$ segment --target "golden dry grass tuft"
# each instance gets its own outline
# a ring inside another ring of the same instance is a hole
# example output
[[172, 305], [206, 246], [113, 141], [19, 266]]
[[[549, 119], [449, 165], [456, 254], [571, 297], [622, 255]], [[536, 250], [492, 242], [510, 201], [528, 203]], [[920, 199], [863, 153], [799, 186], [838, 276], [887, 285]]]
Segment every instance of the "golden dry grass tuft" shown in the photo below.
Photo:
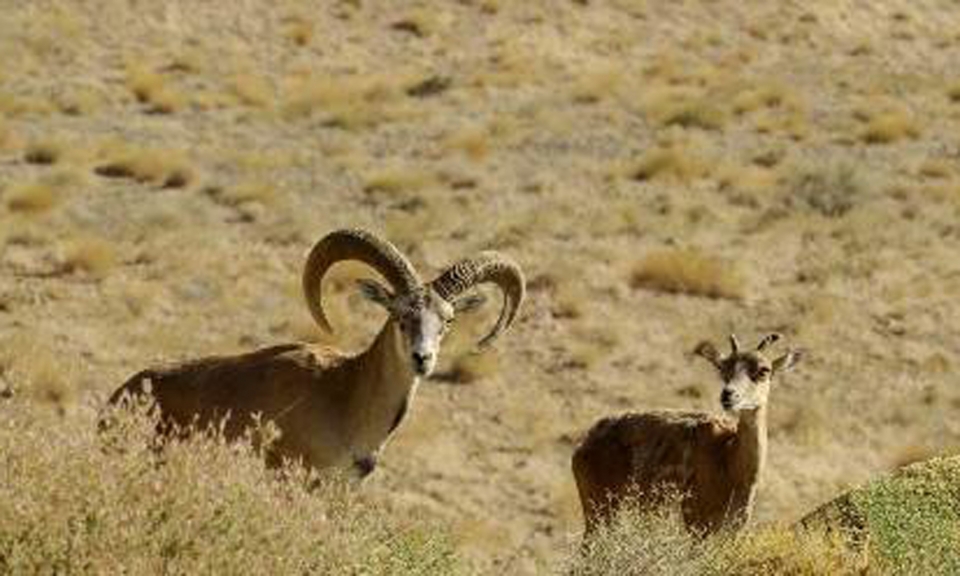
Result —
[[403, 192], [414, 192], [429, 187], [437, 181], [436, 176], [425, 170], [415, 166], [396, 164], [375, 169], [365, 178], [364, 190], [369, 193], [376, 193], [393, 194]]
[[629, 277], [630, 287], [648, 289], [670, 293], [679, 293], [716, 298], [741, 299], [744, 295], [745, 285], [743, 277], [736, 264], [696, 250], [686, 249], [664, 249], [647, 254], [634, 268]]
[[615, 98], [624, 82], [623, 70], [610, 66], [589, 70], [579, 75], [574, 82], [572, 88], [572, 97], [575, 102], [582, 104], [593, 104]]
[[147, 105], [146, 112], [161, 114], [169, 114], [183, 109], [187, 103], [187, 98], [168, 84], [164, 76], [140, 64], [132, 64], [127, 68], [126, 83], [127, 87], [141, 103]]
[[113, 245], [104, 239], [93, 237], [73, 239], [66, 247], [63, 263], [64, 271], [70, 273], [84, 273], [96, 278], [102, 278], [114, 267], [117, 261], [116, 251]]
[[275, 202], [278, 196], [278, 191], [274, 185], [265, 181], [251, 181], [224, 189], [215, 188], [208, 191], [216, 200], [225, 204], [233, 206], [237, 206], [248, 203], [258, 203], [264, 205], [269, 205]]
[[238, 74], [231, 80], [231, 89], [243, 105], [262, 108], [269, 107], [273, 101], [273, 88], [269, 81], [264, 77], [251, 74]]
[[315, 31], [315, 27], [314, 23], [304, 16], [297, 15], [286, 18], [284, 33], [285, 37], [296, 45], [302, 47], [308, 46], [314, 37]]
[[462, 153], [468, 158], [474, 161], [480, 161], [487, 157], [489, 153], [492, 136], [487, 129], [481, 126], [463, 126], [449, 133], [444, 140], [443, 145], [448, 150], [458, 151]]
[[29, 144], [24, 152], [24, 160], [29, 163], [43, 165], [48, 165], [57, 163], [62, 157], [64, 153], [64, 146], [59, 142], [52, 140], [40, 140]]
[[7, 206], [12, 212], [31, 213], [35, 214], [48, 211], [57, 204], [59, 197], [53, 186], [40, 182], [20, 184], [10, 187], [3, 196]]
[[706, 176], [710, 171], [711, 167], [692, 147], [682, 143], [672, 143], [667, 145], [657, 146], [647, 151], [635, 162], [626, 167], [626, 175], [634, 180], [645, 181], [664, 178], [685, 182]]
[[78, 87], [67, 90], [56, 97], [55, 102], [58, 109], [61, 113], [72, 116], [84, 116], [95, 112], [103, 106], [105, 98], [100, 92], [92, 88], [86, 87]]
[[745, 114], [762, 109], [778, 108], [787, 104], [790, 98], [790, 93], [784, 86], [777, 84], [766, 84], [739, 92], [734, 98], [732, 104], [734, 112], [739, 115]]
[[698, 128], [706, 130], [718, 130], [723, 127], [726, 117], [725, 111], [713, 103], [715, 99], [697, 90], [685, 87], [668, 86], [653, 90], [644, 97], [642, 107], [647, 115], [654, 121], [663, 126], [680, 126], [686, 128]]
[[403, 97], [406, 78], [400, 75], [383, 73], [368, 75], [319, 76], [313, 75], [295, 77], [288, 81], [283, 93], [287, 94], [283, 112], [285, 117], [292, 120], [318, 115], [326, 125], [351, 130], [357, 130], [377, 125], [397, 118], [400, 114], [399, 100]]
[[196, 178], [196, 174], [183, 152], [166, 149], [149, 149], [108, 143], [99, 154], [102, 159], [93, 171], [98, 175], [110, 178], [129, 178], [141, 182], [156, 184], [166, 188], [179, 188], [189, 186]]
[[0, 115], [0, 151], [7, 150], [13, 147], [15, 140], [14, 132], [7, 121]]
[[950, 101], [955, 103], [960, 102], [960, 82], [956, 82], [947, 88], [947, 96]]
[[32, 332], [23, 331], [14, 337], [8, 336], [0, 341], [0, 369], [13, 393], [39, 405], [52, 406], [60, 414], [64, 414], [73, 404], [77, 391], [70, 379], [75, 372], [74, 360], [70, 358], [63, 358], [53, 349], [53, 344], [49, 339]]
[[907, 108], [898, 104], [889, 104], [873, 101], [869, 101], [854, 109], [854, 117], [863, 124], [862, 128], [858, 136], [861, 141], [867, 144], [887, 144], [906, 139], [914, 139], [919, 137], [921, 132], [918, 122]]

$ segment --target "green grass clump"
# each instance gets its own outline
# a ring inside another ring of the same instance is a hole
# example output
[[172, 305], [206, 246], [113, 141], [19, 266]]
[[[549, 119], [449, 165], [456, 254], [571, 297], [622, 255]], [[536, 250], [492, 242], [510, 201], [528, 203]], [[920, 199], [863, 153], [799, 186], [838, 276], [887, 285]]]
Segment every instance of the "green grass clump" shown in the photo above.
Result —
[[801, 523], [809, 527], [826, 527], [845, 537], [852, 545], [865, 548], [873, 565], [882, 573], [903, 574], [960, 574], [960, 457], [933, 459], [905, 467], [891, 476], [878, 479], [862, 487], [839, 497], [808, 515]]
[[118, 414], [111, 427], [98, 436], [92, 414], [59, 416], [39, 404], [13, 399], [0, 404], [0, 499], [7, 504], [0, 506], [0, 574], [74, 573], [109, 574], [459, 574], [460, 562], [445, 534], [413, 519], [394, 517], [350, 487], [334, 479], [318, 479], [291, 465], [280, 480], [247, 444], [227, 445], [213, 436], [169, 443], [158, 452], [152, 439], [153, 424], [147, 418]]

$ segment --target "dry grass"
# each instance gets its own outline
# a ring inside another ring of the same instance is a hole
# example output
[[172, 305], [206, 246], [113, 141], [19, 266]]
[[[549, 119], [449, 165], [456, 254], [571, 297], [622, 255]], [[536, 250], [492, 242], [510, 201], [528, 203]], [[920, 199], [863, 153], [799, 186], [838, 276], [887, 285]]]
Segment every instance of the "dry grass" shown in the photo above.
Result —
[[684, 182], [703, 177], [709, 173], [710, 167], [691, 147], [681, 143], [674, 143], [653, 148], [644, 153], [635, 163], [628, 165], [625, 171], [630, 178], [640, 181], [645, 181], [664, 178]]
[[296, 45], [302, 47], [308, 46], [314, 37], [315, 31], [314, 23], [304, 16], [298, 16], [287, 17], [284, 33], [285, 37]]
[[92, 88], [82, 87], [78, 87], [66, 91], [55, 99], [56, 105], [59, 111], [64, 114], [72, 116], [85, 116], [93, 113], [100, 109], [104, 104], [105, 97], [98, 91]]
[[732, 104], [735, 114], [742, 115], [762, 109], [778, 108], [786, 105], [790, 100], [790, 93], [784, 86], [777, 84], [769, 84], [741, 91], [734, 98]]
[[479, 126], [463, 126], [449, 134], [444, 141], [445, 148], [449, 150], [459, 151], [469, 158], [474, 161], [481, 161], [489, 155], [491, 140], [491, 135], [486, 128]]
[[16, 139], [12, 129], [4, 118], [0, 115], [0, 151], [7, 150], [13, 147]]
[[110, 178], [129, 178], [139, 182], [155, 184], [165, 188], [178, 188], [189, 186], [196, 178], [195, 172], [186, 159], [186, 155], [181, 151], [132, 147], [121, 144], [108, 143], [100, 153], [102, 160], [93, 171], [98, 175]]
[[53, 186], [40, 182], [35, 183], [13, 185], [5, 192], [3, 197], [7, 206], [11, 211], [16, 212], [35, 214], [48, 211], [58, 203], [59, 197]]
[[960, 102], [960, 82], [956, 82], [950, 86], [947, 90], [947, 96], [952, 103]]
[[861, 141], [868, 144], [888, 144], [907, 139], [914, 139], [920, 136], [921, 131], [918, 123], [911, 112], [902, 105], [873, 101], [868, 101], [854, 110], [854, 117], [861, 122], [863, 126], [858, 136]]
[[88, 237], [73, 240], [67, 245], [63, 263], [64, 271], [71, 273], [84, 273], [97, 278], [102, 278], [113, 268], [117, 260], [115, 249], [112, 244], [100, 238]]
[[169, 86], [165, 77], [140, 64], [132, 64], [127, 68], [126, 85], [140, 103], [147, 105], [146, 111], [150, 113], [169, 114], [183, 109], [187, 103], [187, 98], [175, 89]]
[[0, 494], [16, 498], [17, 505], [0, 508], [0, 565], [5, 573], [89, 572], [266, 573], [460, 574], [466, 571], [441, 531], [418, 521], [409, 511], [402, 520], [388, 520], [379, 503], [364, 499], [335, 479], [316, 479], [291, 466], [283, 482], [265, 469], [256, 453], [244, 446], [228, 446], [214, 437], [165, 444], [161, 458], [155, 453], [150, 420], [118, 414], [107, 432], [99, 435], [89, 414], [58, 419], [39, 407], [15, 401], [1, 405], [0, 449], [6, 460], [0, 476]]
[[42, 140], [29, 144], [24, 152], [24, 160], [29, 163], [35, 164], [46, 165], [55, 164], [60, 160], [64, 153], [64, 146], [59, 142], [52, 140]]
[[634, 288], [650, 289], [670, 293], [680, 293], [717, 298], [741, 299], [744, 295], [745, 288], [743, 278], [736, 264], [722, 260], [695, 250], [683, 249], [665, 249], [648, 254], [636, 265], [630, 276], [630, 285]]
[[[593, 2], [416, 1], [386, 8], [368, 0], [327, 3], [290, 2], [268, 16], [253, 3], [6, 2], [0, 18], [0, 337], [46, 334], [55, 367], [76, 359], [92, 373], [78, 379], [38, 369], [38, 393], [14, 367], [1, 376], [25, 403], [48, 409], [59, 385], [83, 407], [95, 403], [121, 375], [157, 362], [245, 351], [294, 339], [333, 342], [352, 350], [369, 341], [384, 316], [348, 287], [328, 286], [336, 335], [320, 335], [305, 309], [298, 281], [305, 251], [324, 231], [349, 226], [374, 228], [400, 247], [426, 276], [457, 257], [495, 248], [520, 261], [532, 284], [517, 325], [497, 343], [496, 361], [469, 357], [445, 340], [442, 372], [454, 366], [471, 386], [424, 382], [410, 417], [433, 414], [419, 430], [441, 449], [421, 451], [399, 433], [367, 489], [387, 493], [392, 504], [415, 502], [456, 525], [482, 522], [483, 530], [458, 534], [464, 552], [484, 564], [486, 573], [543, 574], [569, 528], [552, 497], [570, 487], [569, 452], [578, 428], [602, 414], [651, 405], [698, 408], [716, 404], [713, 388], [694, 399], [694, 376], [675, 344], [711, 332], [780, 329], [812, 349], [817, 357], [779, 391], [770, 426], [776, 450], [756, 507], [758, 523], [790, 520], [836, 489], [887, 467], [911, 443], [937, 452], [960, 444], [960, 397], [950, 376], [957, 366], [960, 276], [956, 274], [960, 180], [956, 156], [960, 99], [950, 60], [959, 46], [960, 12], [908, 8], [905, 0], [872, 3], [745, 4], [724, 0], [671, 3], [624, 0]], [[24, 162], [27, 145], [47, 139], [66, 146], [52, 167]], [[913, 41], [892, 39], [888, 15], [906, 7]], [[93, 563], [90, 572], [161, 573], [163, 565], [106, 567]], [[658, 248], [678, 248], [648, 271], [638, 261]], [[853, 417], [836, 417], [838, 403], [864, 408]], [[72, 498], [44, 483], [50, 502]], [[686, 292], [732, 298], [718, 301], [682, 295]], [[0, 502], [20, 501], [18, 484]], [[76, 24], [58, 28], [59, 11]], [[22, 194], [36, 183], [46, 192]], [[127, 514], [116, 505], [102, 514]]]
[[208, 191], [217, 201], [232, 206], [237, 206], [249, 203], [258, 203], [264, 205], [269, 205], [275, 202], [278, 196], [278, 192], [274, 185], [268, 182], [262, 181], [252, 181], [225, 189], [213, 188]]
[[572, 97], [574, 102], [582, 104], [594, 104], [599, 102], [616, 98], [621, 87], [624, 83], [624, 75], [621, 69], [610, 66], [593, 68], [578, 75], [572, 86]]
[[500, 362], [499, 355], [493, 350], [478, 352], [468, 352], [460, 355], [454, 360], [448, 373], [444, 376], [453, 381], [464, 384], [470, 384], [478, 382], [497, 374], [500, 369]]
[[918, 174], [926, 178], [933, 179], [944, 180], [949, 179], [953, 176], [954, 172], [953, 164], [947, 160], [930, 158], [922, 161], [918, 168]]
[[371, 75], [317, 76], [312, 75], [296, 77], [288, 81], [283, 93], [287, 95], [283, 112], [285, 117], [292, 120], [319, 115], [325, 125], [351, 130], [367, 128], [398, 118], [401, 111], [398, 102], [404, 95], [405, 77], [389, 74]]
[[652, 120], [663, 126], [680, 126], [686, 128], [698, 128], [706, 130], [718, 130], [722, 128], [725, 122], [725, 112], [714, 103], [715, 98], [690, 88], [670, 86], [654, 90], [644, 98], [643, 109]]
[[598, 530], [592, 538], [570, 553], [563, 572], [576, 576], [596, 576], [617, 574], [644, 575], [662, 574], [690, 576], [715, 575], [757, 576], [773, 574], [824, 575], [852, 575], [861, 573], [863, 561], [859, 554], [849, 551], [841, 542], [818, 533], [799, 533], [780, 527], [771, 527], [736, 538], [724, 533], [705, 539], [697, 538], [686, 531], [675, 505], [647, 512], [632, 499], [628, 499], [612, 522]]
[[268, 80], [264, 77], [251, 74], [239, 74], [232, 79], [231, 88], [234, 93], [242, 104], [249, 106], [263, 108], [269, 107], [273, 101], [273, 88]]
[[38, 405], [52, 406], [59, 414], [63, 414], [74, 405], [78, 390], [70, 380], [76, 373], [75, 360], [68, 358], [63, 358], [56, 352], [52, 341], [48, 338], [33, 332], [23, 330], [14, 337], [8, 336], [0, 341], [0, 367], [11, 393]]
[[789, 196], [788, 203], [806, 208], [828, 218], [839, 218], [846, 215], [862, 202], [867, 189], [864, 177], [853, 164], [833, 162], [821, 165], [806, 165], [797, 167], [786, 177]]
[[404, 192], [414, 192], [428, 187], [436, 182], [436, 176], [418, 167], [395, 164], [395, 165], [374, 169], [367, 177], [364, 184], [364, 191], [372, 193], [394, 194]]

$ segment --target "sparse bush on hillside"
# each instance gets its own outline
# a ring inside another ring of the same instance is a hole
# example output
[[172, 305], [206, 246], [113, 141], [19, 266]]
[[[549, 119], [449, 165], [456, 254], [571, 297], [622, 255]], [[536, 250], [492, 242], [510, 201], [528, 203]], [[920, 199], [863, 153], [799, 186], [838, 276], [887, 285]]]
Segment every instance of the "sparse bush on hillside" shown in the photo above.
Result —
[[809, 167], [798, 170], [790, 180], [789, 189], [788, 205], [792, 206], [796, 203], [803, 207], [830, 218], [843, 217], [863, 199], [864, 187], [861, 176], [852, 165], [843, 163]]
[[738, 534], [722, 533], [703, 539], [687, 531], [675, 504], [655, 510], [643, 510], [642, 506], [628, 500], [609, 524], [601, 527], [575, 551], [569, 553], [565, 573], [575, 576], [626, 576], [657, 575], [686, 576], [721, 575], [757, 576], [773, 574], [816, 575], [861, 574], [862, 559], [858, 553], [848, 550], [838, 541], [816, 533], [797, 532], [777, 526]]
[[640, 261], [631, 273], [630, 284], [633, 288], [644, 288], [673, 293], [683, 293], [718, 298], [740, 299], [744, 294], [744, 280], [733, 262], [725, 262], [715, 257], [706, 255], [694, 250], [680, 249], [666, 249], [650, 253]]
[[449, 540], [436, 530], [409, 518], [396, 518], [335, 479], [318, 479], [290, 466], [281, 482], [246, 444], [226, 445], [213, 437], [168, 443], [159, 455], [155, 450], [150, 419], [118, 413], [107, 431], [98, 437], [92, 417], [72, 416], [60, 419], [37, 405], [13, 400], [0, 405], [0, 499], [9, 505], [0, 506], [0, 572], [12, 574], [41, 573], [320, 574], [456, 574], [462, 568]]

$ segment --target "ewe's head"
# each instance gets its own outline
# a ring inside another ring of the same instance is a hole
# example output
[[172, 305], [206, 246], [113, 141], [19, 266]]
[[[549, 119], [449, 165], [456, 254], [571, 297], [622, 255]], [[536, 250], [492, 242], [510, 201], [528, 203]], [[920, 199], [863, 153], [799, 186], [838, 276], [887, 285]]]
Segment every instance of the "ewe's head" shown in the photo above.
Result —
[[484, 346], [491, 342], [514, 321], [525, 292], [523, 274], [515, 263], [495, 252], [484, 252], [476, 257], [465, 259], [447, 268], [439, 277], [428, 283], [422, 282], [411, 264], [392, 244], [367, 232], [359, 230], [341, 230], [327, 235], [316, 244], [311, 253], [304, 272], [303, 284], [308, 304], [315, 319], [323, 329], [332, 331], [322, 308], [320, 285], [323, 276], [329, 267], [341, 260], [359, 260], [374, 268], [389, 283], [389, 288], [374, 280], [359, 280], [362, 295], [385, 308], [403, 335], [404, 355], [409, 358], [411, 371], [420, 376], [428, 376], [436, 366], [442, 339], [457, 315], [477, 309], [485, 301], [481, 295], [466, 295], [467, 291], [482, 283], [491, 282], [500, 288], [505, 297], [498, 323], [479, 345]]
[[741, 351], [736, 335], [730, 335], [731, 353], [722, 357], [713, 344], [707, 341], [702, 342], [695, 348], [694, 353], [706, 359], [717, 368], [723, 383], [720, 399], [722, 407], [728, 411], [754, 410], [766, 404], [772, 378], [774, 374], [788, 370], [794, 366], [802, 357], [801, 350], [792, 350], [772, 360], [766, 354], [767, 348], [782, 338], [776, 332], [763, 338], [753, 350]]

